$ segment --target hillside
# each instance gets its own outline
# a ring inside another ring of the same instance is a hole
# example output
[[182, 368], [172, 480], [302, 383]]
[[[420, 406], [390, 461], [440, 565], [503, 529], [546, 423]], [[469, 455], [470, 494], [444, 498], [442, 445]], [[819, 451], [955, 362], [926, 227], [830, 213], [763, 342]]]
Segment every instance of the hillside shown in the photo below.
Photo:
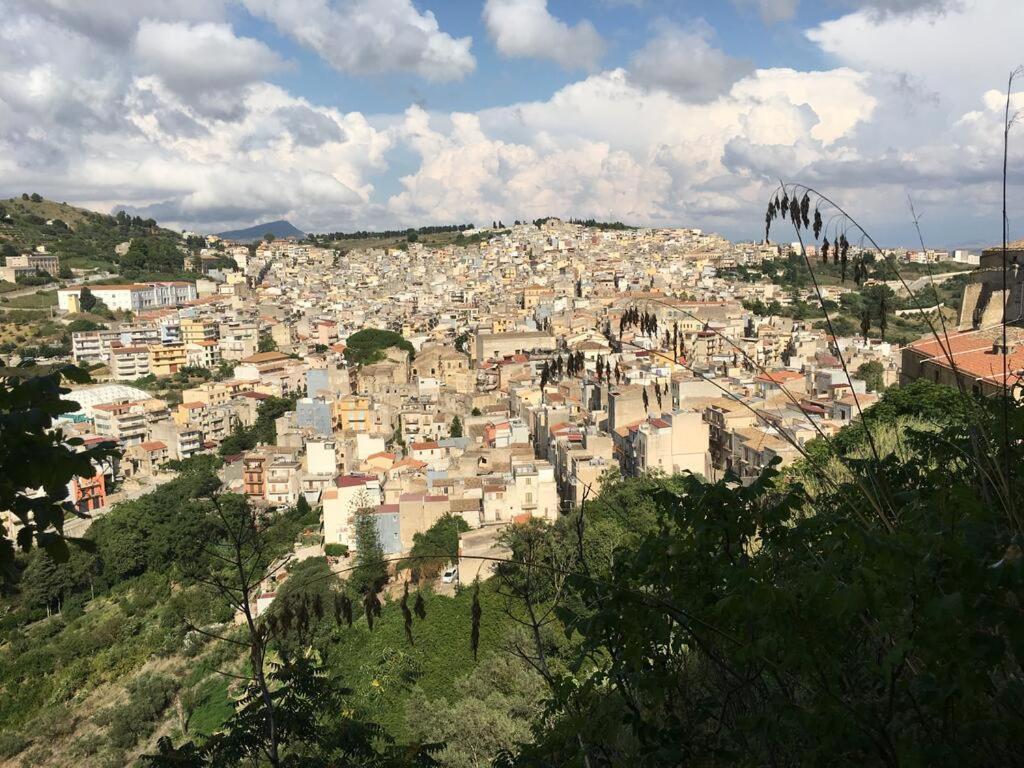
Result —
[[270, 234], [277, 238], [286, 238], [291, 237], [302, 238], [306, 234], [285, 220], [277, 220], [254, 225], [248, 228], [226, 231], [217, 234], [222, 238], [241, 242], [250, 242], [262, 239], [266, 234]]
[[[61, 257], [62, 265], [72, 269], [109, 271], [136, 278], [142, 273], [175, 274], [184, 271], [185, 244], [178, 233], [160, 227], [155, 220], [129, 216], [123, 212], [109, 215], [27, 194], [20, 197], [0, 199], [0, 256], [7, 256], [42, 246]], [[118, 255], [114, 250], [118, 245], [129, 241], [134, 244], [131, 254]]]

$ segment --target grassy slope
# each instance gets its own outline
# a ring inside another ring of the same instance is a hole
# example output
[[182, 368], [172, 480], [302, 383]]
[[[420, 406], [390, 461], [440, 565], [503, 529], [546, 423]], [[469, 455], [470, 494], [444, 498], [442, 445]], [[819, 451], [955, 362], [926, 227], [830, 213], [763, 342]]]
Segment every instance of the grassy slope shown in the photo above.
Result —
[[[433, 698], [451, 695], [453, 683], [471, 672], [475, 664], [470, 646], [472, 589], [468, 587], [452, 598], [424, 592], [427, 614], [424, 620], [414, 619], [413, 633], [415, 645], [410, 647], [405, 637], [402, 613], [397, 602], [388, 603], [371, 633], [364, 621], [335, 631], [335, 641], [328, 658], [328, 665], [344, 684], [353, 689], [353, 705], [378, 721], [400, 740], [406, 737], [405, 705], [414, 684]], [[480, 657], [499, 651], [512, 630], [512, 621], [502, 613], [502, 599], [495, 592], [491, 582], [485, 582], [481, 588]]]

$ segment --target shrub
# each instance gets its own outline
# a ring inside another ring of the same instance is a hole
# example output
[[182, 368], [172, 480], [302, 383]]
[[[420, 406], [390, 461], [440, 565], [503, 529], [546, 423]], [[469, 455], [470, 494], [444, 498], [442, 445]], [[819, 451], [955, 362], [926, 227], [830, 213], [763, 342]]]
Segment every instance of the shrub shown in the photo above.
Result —
[[333, 557], [346, 557], [349, 552], [348, 546], [340, 543], [327, 543], [324, 548], [327, 555]]

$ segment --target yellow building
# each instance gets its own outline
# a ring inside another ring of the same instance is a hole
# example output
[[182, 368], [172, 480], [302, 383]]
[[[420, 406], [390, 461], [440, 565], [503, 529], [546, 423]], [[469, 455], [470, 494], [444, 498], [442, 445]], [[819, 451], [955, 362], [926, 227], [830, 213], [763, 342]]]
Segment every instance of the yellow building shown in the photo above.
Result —
[[219, 338], [218, 325], [216, 321], [212, 319], [187, 318], [182, 320], [180, 324], [181, 339], [184, 344], [198, 344], [205, 341], [215, 341]]
[[370, 411], [370, 398], [365, 396], [351, 394], [340, 397], [333, 403], [332, 414], [335, 430], [355, 432], [359, 433], [368, 432], [371, 426]]
[[149, 353], [150, 372], [156, 376], [168, 376], [187, 366], [187, 355], [185, 345], [179, 343], [168, 345], [153, 345], [148, 347]]

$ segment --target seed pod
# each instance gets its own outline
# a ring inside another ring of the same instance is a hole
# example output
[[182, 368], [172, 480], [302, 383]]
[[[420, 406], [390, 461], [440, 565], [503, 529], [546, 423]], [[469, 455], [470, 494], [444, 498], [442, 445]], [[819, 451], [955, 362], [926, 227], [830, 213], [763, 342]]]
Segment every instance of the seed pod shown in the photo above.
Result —
[[823, 226], [822, 219], [819, 209], [815, 209], [813, 223], [813, 233], [816, 240], [819, 236]]
[[413, 610], [416, 616], [421, 620], [426, 618], [426, 613], [425, 602], [420, 592], [418, 590]]
[[799, 229], [801, 222], [800, 209], [800, 205], [795, 196], [790, 203], [790, 218], [794, 226]]
[[781, 203], [781, 210], [788, 214], [789, 208], [789, 201], [788, 194], [784, 191]]
[[822, 255], [823, 263], [828, 263], [828, 255], [830, 247], [830, 243], [827, 237], [825, 237], [822, 243], [821, 251]]
[[400, 605], [403, 616], [404, 630], [408, 641], [411, 646], [415, 645], [412, 633], [412, 613], [408, 605], [408, 581], [404, 586], [404, 590]]
[[482, 612], [479, 601], [479, 582], [475, 586], [471, 610], [471, 646], [475, 660], [477, 659], [480, 631], [480, 623]]
[[810, 227], [809, 210], [810, 200], [809, 195], [806, 191], [800, 203], [800, 213], [804, 228]]
[[380, 615], [381, 611], [381, 604], [378, 598], [375, 590], [371, 588], [366, 594], [363, 601], [364, 609], [369, 629], [372, 631], [373, 627], [374, 618]]

